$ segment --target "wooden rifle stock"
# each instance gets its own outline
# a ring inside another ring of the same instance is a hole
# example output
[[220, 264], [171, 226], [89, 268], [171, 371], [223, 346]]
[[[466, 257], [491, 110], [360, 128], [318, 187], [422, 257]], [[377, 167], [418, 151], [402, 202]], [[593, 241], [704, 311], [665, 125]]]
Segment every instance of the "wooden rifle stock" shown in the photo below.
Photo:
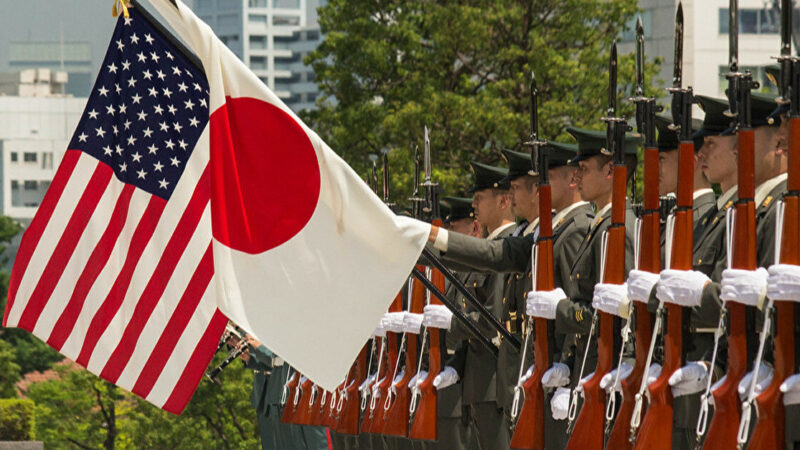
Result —
[[[524, 401], [515, 427], [510, 446], [514, 449], [545, 449], [544, 409], [545, 405], [544, 391], [541, 383], [543, 374], [550, 368], [548, 325], [547, 319], [535, 318], [533, 329], [527, 332], [535, 332], [533, 345], [534, 357], [534, 370], [531, 376], [523, 383]], [[549, 291], [554, 289], [554, 271], [551, 186], [540, 184], [538, 188], [540, 214], [539, 233], [536, 256], [536, 290]]]
[[300, 425], [309, 425], [311, 417], [311, 406], [312, 394], [314, 393], [316, 386], [310, 379], [306, 378], [303, 382], [299, 384], [298, 389], [300, 393], [299, 400], [296, 406], [296, 408], [292, 423]]
[[[377, 381], [377, 389], [373, 391], [373, 397], [371, 400], [369, 412], [370, 420], [370, 424], [369, 433], [381, 434], [385, 425], [383, 404], [393, 381], [395, 367], [399, 364], [398, 337], [397, 333], [386, 331], [387, 358], [386, 371], [382, 377]], [[390, 307], [389, 312], [402, 312], [402, 292], [400, 292]]]
[[[377, 357], [381, 359], [377, 364], [375, 382], [374, 380], [370, 387], [370, 397], [372, 394], [372, 387], [377, 385], [382, 380], [386, 377], [388, 362], [388, 358], [385, 352], [385, 346], [388, 345], [386, 337], [375, 337], [381, 341], [377, 348], [384, 348], [384, 352], [379, 352]], [[375, 412], [377, 407], [373, 408], [372, 397], [369, 402], [363, 416], [360, 427], [360, 433], [370, 433], [375, 416]]]
[[281, 423], [293, 423], [294, 415], [296, 411], [296, 406], [293, 401], [299, 384], [300, 374], [296, 370], [293, 375], [286, 385], [287, 391], [286, 402], [283, 406], [284, 408], [281, 419]]
[[[745, 305], [735, 302], [726, 302], [728, 311], [728, 364], [725, 381], [713, 392], [714, 400], [714, 413], [703, 448], [714, 449], [736, 448], [741, 410], [741, 405], [738, 393], [738, 385], [747, 370], [747, 345]], [[739, 200], [735, 206], [736, 216], [733, 241], [732, 267], [736, 269], [754, 270], [756, 266], [756, 239], [754, 189], [754, 132], [752, 128], [741, 128], [738, 133], [738, 183]]]
[[337, 405], [336, 423], [334, 426], [335, 431], [340, 434], [357, 435], [359, 427], [360, 407], [361, 399], [359, 389], [366, 377], [367, 344], [363, 348], [351, 369], [351, 373], [347, 380], [349, 384], [343, 388], [340, 392], [344, 392], [344, 399], [338, 399], [341, 403], [341, 411]]

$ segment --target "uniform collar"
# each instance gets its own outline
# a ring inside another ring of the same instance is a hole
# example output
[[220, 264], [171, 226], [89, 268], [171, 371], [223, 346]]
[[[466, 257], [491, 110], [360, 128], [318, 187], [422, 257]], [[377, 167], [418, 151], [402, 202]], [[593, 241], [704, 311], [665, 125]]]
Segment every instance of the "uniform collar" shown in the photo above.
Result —
[[607, 213], [611, 208], [613, 203], [609, 202], [608, 204], [598, 211], [597, 212], [595, 216], [594, 220], [592, 224], [592, 228], [593, 228], [603, 220], [603, 215]]
[[754, 198], [756, 206], [761, 205], [768, 195], [776, 186], [788, 178], [788, 173], [783, 173], [766, 181], [762, 183], [756, 188]]
[[525, 227], [523, 231], [522, 236], [526, 236], [529, 235], [534, 232], [534, 231], [539, 224], [539, 217], [537, 217], [534, 221], [530, 223]]
[[738, 185], [735, 185], [727, 191], [718, 197], [717, 202], [716, 201], [717, 210], [722, 210], [726, 204], [734, 198], [738, 192]]
[[697, 200], [700, 197], [709, 193], [713, 194], [713, 190], [710, 188], [702, 188], [704, 189], [695, 190], [693, 194], [693, 200]]
[[510, 222], [497, 228], [488, 235], [486, 239], [491, 240], [496, 238], [505, 230], [511, 227], [516, 225], [516, 223], [514, 222]]
[[560, 221], [564, 219], [569, 213], [577, 208], [589, 204], [585, 201], [578, 201], [568, 206], [557, 213], [553, 219], [554, 227], [557, 227]]

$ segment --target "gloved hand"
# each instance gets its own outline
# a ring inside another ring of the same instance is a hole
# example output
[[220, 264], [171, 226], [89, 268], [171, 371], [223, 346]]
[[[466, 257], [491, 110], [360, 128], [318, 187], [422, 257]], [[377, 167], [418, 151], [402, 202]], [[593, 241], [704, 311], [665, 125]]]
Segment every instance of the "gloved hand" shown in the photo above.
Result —
[[628, 286], [624, 284], [620, 285], [616, 284], [600, 283], [595, 285], [592, 306], [597, 310], [624, 318], [627, 318], [630, 312], [629, 307], [630, 302], [627, 296]]
[[622, 381], [629, 377], [633, 370], [633, 366], [626, 362], [622, 362], [619, 367], [604, 375], [600, 382], [600, 388], [609, 392], [616, 379], [618, 370], [620, 374], [619, 381], [613, 386], [615, 391], [621, 391]]
[[752, 271], [739, 269], [727, 269], [722, 272], [721, 289], [720, 298], [725, 301], [733, 301], [750, 306], [757, 306], [760, 310], [766, 295], [768, 273], [766, 269], [761, 268]]
[[628, 298], [635, 301], [647, 303], [653, 288], [659, 280], [659, 274], [634, 269], [629, 272], [627, 281], [628, 291]]
[[594, 372], [592, 372], [590, 373], [579, 380], [577, 388], [578, 389], [582, 391], [583, 387], [584, 384], [590, 379], [594, 376]]
[[543, 374], [542, 381], [543, 387], [561, 387], [569, 384], [570, 368], [565, 364], [557, 362]]
[[416, 385], [420, 385], [427, 378], [428, 372], [423, 370], [421, 370], [416, 374], [412, 377], [407, 386], [411, 389]]
[[570, 400], [571, 390], [560, 386], [555, 392], [551, 400], [551, 409], [552, 415], [555, 420], [562, 420], [567, 419], [568, 415]]
[[550, 291], [532, 291], [528, 293], [526, 304], [526, 314], [533, 317], [537, 317], [552, 320], [556, 318], [556, 309], [559, 302], [567, 298], [565, 293], [560, 287]]
[[372, 374], [367, 377], [361, 384], [359, 388], [359, 391], [365, 394], [369, 392], [371, 384], [376, 380], [376, 374]]
[[652, 363], [649, 370], [647, 382], [648, 386], [654, 382], [661, 374], [662, 370], [662, 366], [658, 363]]
[[420, 333], [423, 320], [423, 314], [418, 314], [406, 312], [404, 316], [403, 327], [403, 332], [410, 334], [418, 334]]
[[[758, 376], [754, 391], [754, 395], [758, 395], [771, 383], [773, 375], [773, 368], [762, 362], [759, 366]], [[754, 371], [750, 371], [741, 379], [738, 388], [739, 397], [743, 402], [747, 398], [753, 377]]]
[[379, 324], [375, 329], [372, 334], [372, 337], [385, 337], [386, 335], [386, 331], [383, 327], [383, 321], [382, 318], [379, 322]]
[[529, 379], [532, 375], [534, 370], [534, 365], [531, 365], [523, 375], [521, 379], [520, 380], [521, 383], [523, 383]]
[[457, 383], [460, 379], [458, 373], [454, 368], [450, 366], [446, 366], [434, 379], [433, 383], [434, 387], [438, 390], [442, 389]]
[[443, 305], [426, 305], [423, 310], [423, 326], [430, 328], [434, 328], [448, 330], [450, 329], [453, 315], [452, 312]]
[[401, 333], [403, 332], [403, 327], [405, 315], [405, 312], [395, 312], [391, 313], [385, 313], [381, 323], [383, 328], [388, 332]]
[[711, 281], [705, 274], [695, 271], [686, 271], [680, 270], [668, 269], [661, 272], [656, 293], [657, 298], [665, 302], [687, 307], [692, 307], [700, 305], [701, 301], [703, 288]]
[[780, 389], [783, 394], [783, 401], [786, 406], [791, 405], [800, 404], [800, 374], [796, 374], [789, 377], [781, 384]]
[[793, 301], [800, 302], [800, 266], [784, 264], [777, 264], [770, 267], [768, 281], [767, 294], [771, 299], [776, 300]]
[[398, 387], [400, 383], [405, 375], [405, 369], [404, 369], [397, 373], [397, 374], [393, 380], [392, 384], [395, 388]]
[[701, 362], [689, 362], [687, 365], [677, 370], [670, 376], [669, 383], [672, 389], [673, 396], [677, 397], [694, 394], [702, 391], [706, 386], [708, 374], [708, 368]]
[[[725, 375], [724, 375], [711, 386], [710, 393], [712, 393], [720, 387], [725, 382], [727, 378], [727, 374]], [[715, 404], [714, 403], [714, 399], [713, 395], [709, 395], [708, 400], [711, 405]]]

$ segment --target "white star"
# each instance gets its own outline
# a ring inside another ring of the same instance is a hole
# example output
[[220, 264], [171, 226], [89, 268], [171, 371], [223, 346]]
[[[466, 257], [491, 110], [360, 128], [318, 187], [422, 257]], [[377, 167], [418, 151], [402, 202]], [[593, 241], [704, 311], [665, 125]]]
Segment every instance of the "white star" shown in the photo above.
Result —
[[179, 140], [179, 146], [180, 146], [182, 150], [186, 150], [186, 149], [188, 146], [188, 144], [183, 140]]
[[177, 167], [180, 163], [177, 157], [172, 157], [170, 161], [171, 161], [171, 165], [173, 165]]
[[162, 122], [159, 124], [161, 131], [168, 131], [169, 129], [169, 127], [166, 122]]
[[157, 90], [153, 87], [152, 87], [148, 89], [148, 95], [155, 97], [157, 96]]
[[98, 137], [104, 138], [105, 132], [102, 127], [99, 127], [95, 129]]
[[144, 129], [143, 132], [144, 137], [149, 138], [152, 136], [153, 131], [148, 127]]
[[127, 18], [124, 18], [124, 25], [129, 26], [132, 22], [133, 19], [129, 17], [125, 17]]
[[199, 103], [200, 103], [201, 106], [206, 107], [207, 107], [206, 99], [205, 98], [201, 98]]
[[173, 74], [179, 76], [181, 75], [181, 71], [179, 67], [173, 66], [172, 71], [173, 69]]
[[146, 173], [143, 169], [141, 169], [137, 172], [138, 176], [137, 179], [145, 179]]
[[184, 102], [186, 110], [192, 110], [194, 104], [190, 99]]
[[158, 149], [156, 145], [155, 144], [151, 144], [148, 148], [150, 154], [156, 154]]
[[115, 90], [118, 95], [121, 91], [122, 90], [118, 83], [115, 83]]
[[168, 109], [169, 113], [170, 113], [174, 115], [177, 111], [177, 109], [172, 105], [168, 105]]
[[89, 112], [88, 113], [90, 119], [97, 119], [99, 113], [95, 110], [94, 109]]
[[127, 141], [128, 145], [134, 145], [136, 138], [132, 135], [128, 137]]
[[141, 52], [137, 54], [138, 61], [140, 62], [144, 62], [146, 61], [146, 57], [144, 52]]
[[109, 105], [105, 108], [107, 109], [107, 114], [108, 114], [113, 116], [115, 112], [113, 105]]
[[138, 44], [139, 39], [137, 35], [135, 33], [130, 36], [131, 43]]
[[178, 123], [180, 122], [175, 122], [173, 123], [173, 127], [179, 134], [183, 127]]
[[123, 50], [124, 46], [124, 45], [121, 39], [116, 41], [117, 46], [119, 51]]
[[127, 107], [123, 102], [119, 107], [119, 111], [121, 114], [125, 114], [126, 112]]
[[162, 115], [163, 111], [163, 109], [160, 105], [156, 104], [154, 108], [155, 113]]
[[145, 40], [146, 40], [148, 44], [152, 44], [152, 43], [154, 40], [150, 34], [145, 34]]
[[135, 87], [135, 85], [137, 81], [135, 78], [130, 78], [128, 81], [128, 86], [131, 87]]
[[159, 181], [159, 184], [160, 188], [167, 189], [168, 181], [167, 183], [166, 179], [163, 179]]
[[137, 93], [132, 96], [132, 100], [133, 104], [139, 104], [142, 97], [137, 94], [139, 93]]
[[193, 76], [189, 70], [187, 69], [185, 69], [185, 73], [191, 78], [193, 78]]
[[125, 70], [129, 70], [130, 66], [130, 62], [128, 60], [124, 60], [122, 64], [122, 69]]
[[112, 125], [113, 133], [114, 135], [118, 135], [119, 132], [118, 129], [117, 125]]
[[158, 78], [163, 81], [164, 80], [166, 75], [160, 70], [156, 70], [158, 71], [156, 73]]
[[138, 115], [138, 120], [143, 121], [144, 121], [147, 115], [148, 114], [143, 111], [143, 110], [139, 112], [141, 113], [136, 114]]
[[202, 91], [202, 90], [201, 86], [197, 83], [193, 83], [193, 86], [196, 91]]
[[151, 56], [151, 60], [157, 63], [160, 58], [155, 52], [151, 52], [150, 54]]
[[164, 88], [163, 90], [163, 94], [169, 99], [172, 93], [168, 88]]
[[168, 51], [165, 51], [165, 54], [168, 59], [173, 60], [174, 58], [172, 54]]
[[104, 147], [103, 148], [104, 152], [106, 156], [111, 156], [113, 152], [110, 146], [106, 146]]
[[109, 72], [117, 74], [116, 73], [118, 69], [117, 66], [113, 63], [107, 66]]
[[127, 168], [127, 164], [123, 162], [123, 163], [119, 165], [120, 169], [120, 172], [126, 172]]
[[106, 97], [109, 91], [104, 86], [100, 86], [102, 87], [98, 90], [99, 95]]
[[181, 92], [186, 92], [188, 88], [188, 87], [185, 83], [181, 82], [182, 83], [178, 84], [179, 90]]
[[152, 74], [149, 70], [145, 70], [143, 73], [143, 78], [147, 80], [149, 80], [152, 78]]
[[158, 161], [154, 164], [154, 170], [158, 172], [161, 172], [163, 167], [163, 164]]
[[78, 137], [79, 138], [79, 142], [86, 142], [86, 141], [88, 137], [89, 136], [82, 132]]
[[120, 145], [116, 145], [115, 148], [115, 150], [118, 155], [122, 155], [123, 151], [123, 149]]
[[189, 119], [190, 123], [191, 126], [196, 127], [198, 126], [199, 122], [195, 117], [193, 117]]
[[137, 152], [131, 155], [134, 162], [140, 162], [140, 160], [142, 156]]
[[126, 120], [123, 125], [124, 125], [125, 130], [127, 130], [131, 127], [129, 126], [133, 123], [129, 120]]
[[170, 149], [171, 150], [173, 149], [175, 144], [173, 143], [171, 139], [166, 141], [165, 142], [166, 147]]

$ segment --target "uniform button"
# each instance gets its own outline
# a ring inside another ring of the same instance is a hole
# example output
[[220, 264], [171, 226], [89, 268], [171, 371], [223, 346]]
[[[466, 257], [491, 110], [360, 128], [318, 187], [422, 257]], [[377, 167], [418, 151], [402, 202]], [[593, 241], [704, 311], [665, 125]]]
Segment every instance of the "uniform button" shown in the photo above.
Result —
[[580, 279], [580, 275], [578, 272], [576, 275], [576, 279], [580, 280], [578, 279]]
[[518, 273], [515, 277], [515, 279], [519, 279], [519, 275]]
[[473, 287], [477, 287], [477, 282], [474, 282], [473, 285]]
[[573, 280], [573, 276], [571, 274], [570, 276], [570, 280], [572, 281]]
[[502, 300], [504, 304], [506, 303], [507, 299], [505, 296]]
[[697, 262], [697, 264], [701, 264], [702, 260], [700, 259], [698, 259]]

